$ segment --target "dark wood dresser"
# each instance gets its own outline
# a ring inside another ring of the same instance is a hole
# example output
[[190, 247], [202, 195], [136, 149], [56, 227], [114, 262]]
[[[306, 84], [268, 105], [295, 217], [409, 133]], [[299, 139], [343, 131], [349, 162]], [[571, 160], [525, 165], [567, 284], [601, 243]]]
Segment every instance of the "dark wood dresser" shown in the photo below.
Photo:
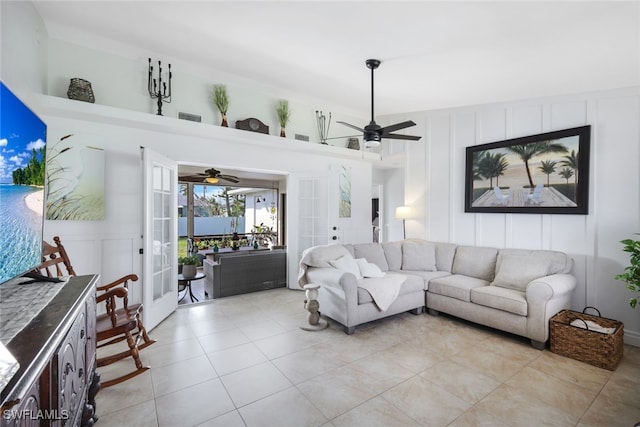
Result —
[[21, 366], [0, 394], [1, 410], [0, 426], [92, 426], [95, 421], [95, 396], [99, 389], [99, 376], [96, 372], [96, 304], [95, 299], [97, 275], [71, 277], [56, 295], [6, 346]]

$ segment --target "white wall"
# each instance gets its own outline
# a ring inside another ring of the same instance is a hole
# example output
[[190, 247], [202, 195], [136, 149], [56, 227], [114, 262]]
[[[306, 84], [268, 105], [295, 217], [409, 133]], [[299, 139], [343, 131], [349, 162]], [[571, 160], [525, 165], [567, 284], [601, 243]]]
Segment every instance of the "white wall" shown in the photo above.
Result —
[[9, 87], [23, 98], [30, 92], [35, 93], [47, 93], [47, 59], [48, 39], [45, 26], [31, 2], [13, 2], [1, 1], [0, 6], [0, 21], [1, 25], [0, 44], [0, 79]]
[[[569, 253], [574, 259], [574, 272], [578, 279], [578, 285], [572, 300], [572, 309], [581, 310], [587, 305], [596, 306], [604, 316], [624, 321], [627, 342], [640, 346], [640, 313], [630, 308], [628, 302], [630, 295], [623, 284], [612, 279], [628, 265], [628, 255], [621, 251], [620, 240], [631, 237], [640, 230], [640, 87], [619, 90], [417, 113], [394, 118], [411, 119], [426, 126], [424, 142], [406, 145], [406, 174], [404, 182], [405, 201], [418, 212], [419, 219], [407, 221], [407, 236], [442, 241], [487, 246], [559, 250]], [[589, 215], [484, 214], [464, 212], [465, 147], [480, 144], [588, 124], [592, 125]]]
[[[353, 123], [366, 123], [366, 112], [355, 114], [324, 103], [320, 100], [313, 100], [291, 92], [284, 88], [268, 87], [254, 81], [248, 81], [220, 70], [203, 69], [196, 65], [148, 51], [142, 51], [126, 46], [112, 52], [112, 42], [95, 40], [91, 48], [51, 38], [48, 49], [48, 78], [49, 90], [46, 94], [66, 98], [70, 79], [76, 76], [91, 81], [97, 104], [154, 114], [158, 111], [156, 101], [150, 98], [147, 87], [148, 58], [151, 57], [154, 68], [153, 76], [157, 78], [157, 61], [162, 60], [162, 67], [166, 72], [168, 63], [172, 64], [172, 102], [162, 106], [163, 115], [167, 117], [178, 117], [178, 111], [200, 115], [203, 123], [219, 125], [221, 121], [220, 114], [209, 98], [214, 84], [226, 84], [230, 100], [228, 118], [229, 126], [235, 127], [235, 121], [255, 117], [269, 125], [269, 135], [280, 135], [280, 128], [275, 110], [278, 99], [288, 99], [292, 113], [291, 120], [286, 129], [287, 137], [294, 138], [296, 133], [308, 136], [311, 142], [319, 143], [315, 111], [333, 112], [329, 136], [334, 138], [353, 134], [352, 130], [334, 122], [339, 119]], [[346, 147], [347, 137], [327, 141], [332, 145]]]

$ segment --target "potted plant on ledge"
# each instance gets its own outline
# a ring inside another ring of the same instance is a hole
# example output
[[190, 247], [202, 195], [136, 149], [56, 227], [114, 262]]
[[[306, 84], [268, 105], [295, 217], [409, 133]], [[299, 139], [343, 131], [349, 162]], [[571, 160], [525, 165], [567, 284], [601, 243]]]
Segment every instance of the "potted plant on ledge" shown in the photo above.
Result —
[[226, 87], [225, 85], [214, 85], [212, 95], [212, 100], [215, 105], [220, 112], [222, 117], [221, 127], [228, 127], [227, 113], [229, 106], [229, 99]]
[[615, 279], [623, 281], [627, 283], [627, 288], [637, 295], [629, 300], [629, 303], [631, 307], [635, 308], [638, 303], [638, 299], [640, 298], [640, 282], [640, 240], [625, 239], [620, 242], [624, 245], [623, 251], [630, 253], [630, 265], [624, 269], [624, 273], [616, 275]]
[[277, 115], [279, 123], [281, 127], [280, 136], [282, 137], [286, 137], [286, 133], [285, 130], [286, 126], [290, 119], [291, 114], [291, 110], [289, 108], [289, 104], [287, 100], [280, 100], [277, 105], [276, 110]]
[[195, 277], [197, 273], [197, 267], [201, 265], [201, 260], [199, 256], [194, 255], [190, 255], [178, 258], [179, 270], [181, 265], [181, 273], [185, 279], [190, 279]]

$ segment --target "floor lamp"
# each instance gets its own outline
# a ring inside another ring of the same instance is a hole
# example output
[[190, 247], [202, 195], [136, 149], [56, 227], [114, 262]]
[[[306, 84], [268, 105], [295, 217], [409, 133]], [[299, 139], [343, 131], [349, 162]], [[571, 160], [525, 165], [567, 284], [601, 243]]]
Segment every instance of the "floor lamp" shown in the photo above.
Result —
[[410, 217], [411, 210], [410, 207], [406, 206], [400, 206], [396, 208], [395, 213], [395, 218], [398, 219], [402, 219], [403, 223], [403, 239], [406, 239], [406, 235], [405, 220]]

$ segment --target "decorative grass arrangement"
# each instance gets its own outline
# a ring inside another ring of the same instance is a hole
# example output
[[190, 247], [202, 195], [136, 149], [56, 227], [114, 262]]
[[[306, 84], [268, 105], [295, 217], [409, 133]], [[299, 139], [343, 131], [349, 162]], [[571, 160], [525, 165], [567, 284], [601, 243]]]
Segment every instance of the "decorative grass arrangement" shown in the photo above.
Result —
[[276, 111], [281, 128], [280, 137], [286, 137], [285, 130], [286, 126], [290, 119], [291, 113], [288, 100], [279, 100], [277, 106]]
[[[65, 159], [69, 154], [78, 150], [78, 147], [74, 147], [70, 144], [62, 148], [58, 148], [62, 142], [74, 135], [70, 134], [62, 137], [56, 145], [48, 147], [46, 175], [46, 220], [104, 220], [104, 194], [96, 194], [79, 191], [77, 177], [72, 174]], [[93, 146], [80, 147], [80, 150], [95, 150]]]
[[229, 99], [226, 86], [221, 84], [213, 85], [213, 90], [211, 99], [214, 104], [221, 114], [222, 118], [221, 126], [228, 127], [227, 116], [229, 105]]

